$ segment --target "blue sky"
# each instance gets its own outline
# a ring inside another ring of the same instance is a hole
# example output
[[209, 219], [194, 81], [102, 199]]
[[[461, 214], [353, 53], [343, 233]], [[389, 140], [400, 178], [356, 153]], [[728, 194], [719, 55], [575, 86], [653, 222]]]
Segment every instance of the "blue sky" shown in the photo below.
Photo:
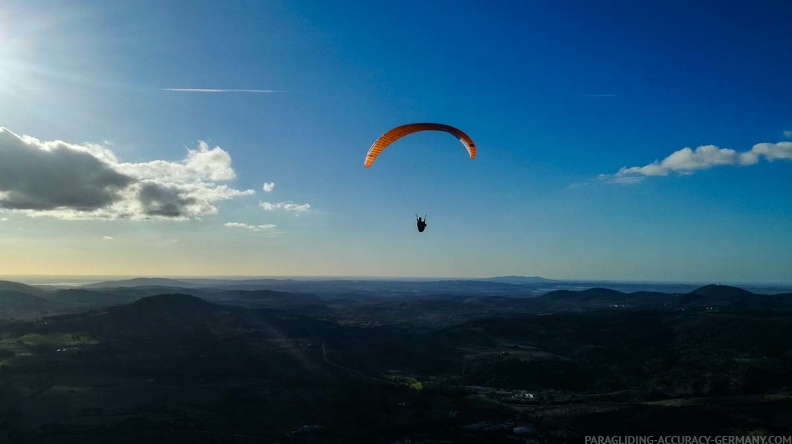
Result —
[[[792, 105], [792, 33], [788, 32], [792, 6], [787, 2], [469, 1], [417, 2], [287, 1], [214, 2], [172, 1], [42, 2], [13, 0], [0, 6], [0, 128], [0, 219], [1, 268], [6, 274], [455, 276], [468, 277], [519, 274], [558, 278], [741, 282], [792, 282]], [[390, 146], [371, 169], [362, 168], [367, 149], [378, 136], [394, 126], [423, 120], [459, 126], [476, 141], [479, 156], [471, 161], [455, 138], [443, 133], [417, 133]], [[429, 228], [421, 235], [415, 230], [413, 212], [429, 214]], [[258, 90], [217, 92], [173, 91], [167, 89]]]

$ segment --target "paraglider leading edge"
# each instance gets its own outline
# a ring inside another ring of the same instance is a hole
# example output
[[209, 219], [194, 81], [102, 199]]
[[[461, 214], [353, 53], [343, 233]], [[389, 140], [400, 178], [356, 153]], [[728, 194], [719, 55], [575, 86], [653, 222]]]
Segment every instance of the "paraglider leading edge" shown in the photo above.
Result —
[[418, 132], [425, 131], [440, 131], [450, 133], [459, 139], [468, 152], [471, 159], [474, 159], [476, 155], [476, 148], [472, 139], [465, 133], [457, 128], [448, 125], [435, 123], [415, 123], [404, 125], [391, 129], [377, 139], [370, 148], [366, 156], [364, 163], [365, 168], [369, 168], [384, 149], [397, 140], [408, 135]]

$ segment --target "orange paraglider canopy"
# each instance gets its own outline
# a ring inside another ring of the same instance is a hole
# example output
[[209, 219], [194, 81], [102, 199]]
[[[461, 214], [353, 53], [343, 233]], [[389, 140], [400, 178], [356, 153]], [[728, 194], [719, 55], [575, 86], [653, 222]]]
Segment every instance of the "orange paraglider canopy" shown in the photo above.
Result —
[[441, 131], [449, 133], [457, 137], [467, 150], [471, 159], [474, 159], [476, 155], [476, 148], [472, 139], [462, 131], [454, 127], [447, 125], [435, 123], [413, 123], [399, 126], [388, 131], [377, 139], [370, 148], [365, 159], [364, 166], [367, 168], [371, 166], [382, 151], [395, 141], [403, 137], [417, 132], [426, 131]]

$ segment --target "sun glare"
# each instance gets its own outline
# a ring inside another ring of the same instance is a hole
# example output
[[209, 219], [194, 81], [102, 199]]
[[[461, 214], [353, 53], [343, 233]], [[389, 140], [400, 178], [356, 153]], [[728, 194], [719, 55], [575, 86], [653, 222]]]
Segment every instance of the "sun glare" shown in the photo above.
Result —
[[4, 29], [0, 22], [0, 89], [4, 88], [6, 82], [5, 77], [7, 58], [8, 60], [7, 48], [7, 44], [5, 36]]
[[21, 71], [22, 64], [18, 56], [18, 43], [12, 40], [5, 25], [2, 21], [3, 16], [0, 14], [0, 91], [5, 92], [12, 92], [16, 89], [22, 87], [19, 82], [25, 77], [21, 75], [15, 75]]
[[[52, 28], [49, 20], [22, 10], [13, 11], [0, 9], [0, 91], [7, 96], [21, 98], [39, 87], [41, 78], [48, 63], [44, 63], [45, 59], [39, 51], [42, 37]], [[60, 46], [60, 41], [54, 43]]]

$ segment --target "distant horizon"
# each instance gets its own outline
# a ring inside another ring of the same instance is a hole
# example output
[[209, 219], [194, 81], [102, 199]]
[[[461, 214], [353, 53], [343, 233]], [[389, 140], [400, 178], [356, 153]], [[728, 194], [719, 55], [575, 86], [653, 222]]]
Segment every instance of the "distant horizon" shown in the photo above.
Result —
[[34, 285], [53, 285], [48, 281], [71, 281], [84, 285], [97, 282], [142, 279], [203, 280], [256, 280], [261, 279], [284, 280], [332, 280], [413, 281], [475, 280], [485, 280], [514, 278], [539, 279], [550, 282], [569, 283], [594, 283], [639, 284], [688, 285], [771, 286], [792, 287], [792, 281], [762, 282], [741, 281], [675, 280], [600, 279], [572, 278], [551, 278], [533, 275], [507, 275], [472, 277], [450, 276], [373, 276], [337, 275], [63, 275], [30, 274], [26, 275], [0, 275], [0, 280], [11, 281]]

